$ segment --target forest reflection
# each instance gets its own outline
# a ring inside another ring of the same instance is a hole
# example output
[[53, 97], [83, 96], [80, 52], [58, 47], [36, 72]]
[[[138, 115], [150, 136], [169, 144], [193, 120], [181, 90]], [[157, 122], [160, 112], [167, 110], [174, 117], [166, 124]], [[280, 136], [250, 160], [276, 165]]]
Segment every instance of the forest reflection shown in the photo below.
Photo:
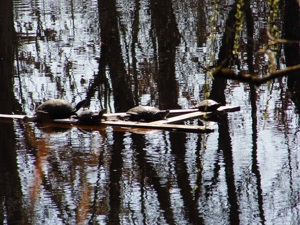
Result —
[[[16, 119], [0, 119], [0, 221], [5, 224], [297, 224], [299, 220], [299, 173], [298, 114], [294, 112], [298, 108], [299, 98], [297, 71], [293, 75], [275, 80], [257, 87], [253, 84], [213, 77], [213, 68], [220, 66], [231, 69], [238, 74], [248, 73], [260, 77], [299, 63], [299, 5], [296, 0], [281, 1], [282, 8], [275, 1], [202, 1], [150, 0], [120, 1], [116, 0], [30, 1], [16, 0], [12, 2], [0, 2], [0, 41], [0, 114], [32, 114], [39, 103], [51, 98], [63, 98], [74, 104], [83, 99], [89, 100], [86, 108], [97, 110], [107, 108], [109, 113], [124, 112], [136, 105], [149, 105], [165, 109], [189, 108], [201, 100], [209, 97], [221, 103], [241, 106], [241, 111], [220, 115], [214, 123], [215, 132], [208, 134], [203, 134], [103, 126], [80, 126], [26, 123]], [[280, 42], [274, 45], [268, 31], [274, 37], [292, 41], [284, 44]], [[199, 119], [185, 121], [185, 124], [198, 124]]]

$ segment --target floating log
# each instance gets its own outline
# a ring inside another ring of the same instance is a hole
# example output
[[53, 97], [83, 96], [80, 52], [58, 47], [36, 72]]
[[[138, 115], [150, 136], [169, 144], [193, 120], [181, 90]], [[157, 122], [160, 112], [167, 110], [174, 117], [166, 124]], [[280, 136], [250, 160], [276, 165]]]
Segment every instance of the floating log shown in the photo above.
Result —
[[[222, 106], [217, 109], [217, 111], [211, 112], [201, 112], [204, 115], [219, 112], [231, 112], [238, 111], [240, 110], [240, 106], [235, 106], [225, 105], [227, 106]], [[198, 109], [171, 109], [173, 110], [169, 110], [169, 116], [175, 116], [184, 114], [189, 113], [196, 112], [200, 112]], [[119, 112], [121, 113], [116, 113], [104, 114], [103, 116], [107, 117], [108, 119], [113, 117], [115, 118], [128, 116], [129, 115], [125, 112]], [[161, 120], [164, 121], [166, 120]], [[156, 120], [155, 122], [157, 122]]]
[[4, 114], [0, 114], [0, 118], [15, 119], [22, 119], [26, 116], [24, 115], [14, 115]]
[[[170, 110], [169, 116], [180, 115], [188, 113], [196, 112], [200, 112], [198, 109], [172, 109], [174, 110]], [[217, 112], [221, 111], [224, 112], [231, 112], [238, 111], [240, 110], [240, 106], [230, 106], [226, 105], [228, 106], [222, 106], [217, 109]], [[13, 115], [5, 114], [0, 114], [0, 118], [17, 119], [22, 119], [27, 115], [17, 115], [11, 114]], [[115, 118], [119, 117], [123, 117], [127, 115], [126, 112], [119, 112], [121, 113], [116, 113], [104, 114], [103, 116], [109, 119], [114, 117]], [[211, 114], [216, 112], [201, 112], [203, 115]], [[71, 120], [72, 119], [63, 119], [62, 121], [66, 120], [65, 122], [67, 122], [67, 120]], [[74, 120], [71, 121], [74, 122]], [[154, 121], [157, 122], [159, 121]], [[162, 121], [164, 121], [163, 119]]]
[[[169, 110], [169, 114], [167, 115], [172, 116], [181, 115], [187, 113], [196, 112], [200, 111], [197, 109], [172, 109], [174, 110]], [[102, 116], [104, 116], [108, 118], [120, 118], [128, 116], [129, 115], [125, 112], [121, 112], [119, 113], [115, 113], [105, 114]]]
[[[173, 123], [195, 118], [200, 117], [207, 117], [211, 115], [216, 115], [222, 113], [231, 112], [240, 110], [240, 106], [221, 106], [218, 110], [211, 112], [202, 112], [195, 109], [182, 109], [170, 110], [169, 116], [174, 116], [163, 120], [151, 122], [137, 122], [118, 120], [117, 118], [126, 116], [126, 113], [116, 113], [106, 114], [102, 115], [107, 119], [98, 124], [100, 125], [113, 126], [123, 127], [142, 128], [165, 130], [169, 130], [188, 132], [206, 133], [214, 131], [211, 127], [207, 126], [186, 125], [172, 124]], [[61, 124], [66, 124], [83, 125], [75, 118], [69, 118], [67, 119], [56, 119], [50, 122]], [[26, 115], [14, 115], [0, 114], [0, 118], [23, 119]], [[95, 124], [92, 125], [95, 126]]]
[[138, 128], [138, 127], [143, 128], [155, 129], [164, 130], [181, 131], [186, 132], [207, 133], [215, 131], [211, 128], [206, 126], [183, 125], [171, 124], [155, 124], [143, 122], [122, 121], [121, 121], [105, 121], [101, 123], [101, 124], [113, 126], [127, 127]]
[[211, 115], [215, 115], [224, 113], [229, 112], [239, 111], [240, 110], [240, 106], [221, 106], [215, 111], [210, 112], [206, 112], [198, 111], [197, 109], [185, 114], [173, 117], [171, 117], [165, 120], [161, 120], [152, 122], [149, 124], [156, 124], [154, 125], [162, 124], [178, 122], [183, 121], [188, 119], [192, 119], [198, 117], [208, 117]]

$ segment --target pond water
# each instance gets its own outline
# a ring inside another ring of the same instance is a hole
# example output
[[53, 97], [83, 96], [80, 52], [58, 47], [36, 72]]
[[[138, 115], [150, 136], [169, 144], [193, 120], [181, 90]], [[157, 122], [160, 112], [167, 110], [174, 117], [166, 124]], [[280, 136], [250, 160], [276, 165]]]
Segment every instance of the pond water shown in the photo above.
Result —
[[[66, 0], [13, 0], [13, 27], [16, 32], [16, 39], [11, 86], [2, 89], [0, 101], [0, 113], [33, 115], [37, 105], [47, 99], [56, 98], [66, 99], [74, 105], [84, 99], [88, 99], [88, 108], [94, 110], [107, 107], [108, 113], [123, 112], [135, 105], [150, 105], [165, 109], [189, 108], [209, 95], [220, 102], [241, 107], [240, 111], [223, 114], [212, 125], [215, 132], [204, 134], [185, 132], [144, 129], [135, 129], [106, 126], [75, 126], [26, 123], [17, 119], [0, 119], [0, 219], [3, 224], [216, 224], [297, 224], [300, 220], [299, 209], [300, 155], [298, 139], [299, 117], [288, 87], [288, 78], [282, 78], [257, 87], [239, 81], [212, 79], [207, 69], [220, 63], [225, 29], [233, 7], [233, 1], [225, 1], [218, 4], [214, 1], [180, 0], [102, 1]], [[268, 56], [257, 52], [267, 44], [266, 29], [268, 6], [260, 1], [254, 1], [250, 6], [254, 25], [253, 40], [249, 41], [246, 32], [240, 34], [236, 70], [249, 71], [261, 75], [267, 74], [269, 66]], [[278, 68], [286, 68], [286, 57], [284, 49], [280, 48], [277, 56]], [[248, 62], [249, 57], [247, 46], [252, 45], [254, 58], [252, 67]], [[198, 118], [184, 122], [188, 124], [198, 124]]]

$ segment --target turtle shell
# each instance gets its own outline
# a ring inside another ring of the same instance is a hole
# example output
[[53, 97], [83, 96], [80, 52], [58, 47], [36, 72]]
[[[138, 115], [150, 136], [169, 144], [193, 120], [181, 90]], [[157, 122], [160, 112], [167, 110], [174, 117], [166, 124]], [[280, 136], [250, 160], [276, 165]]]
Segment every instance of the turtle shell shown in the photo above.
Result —
[[62, 99], [51, 99], [46, 101], [40, 105], [36, 108], [36, 115], [38, 119], [44, 119], [42, 118], [53, 119], [61, 119], [68, 118], [72, 115], [76, 114], [76, 111], [84, 105], [85, 101], [86, 100], [84, 100], [80, 102], [74, 107], [68, 102]]
[[215, 101], [210, 99], [205, 99], [207, 100], [204, 100], [199, 103], [192, 108], [196, 108], [200, 111], [209, 112], [217, 110], [221, 105], [221, 104]]
[[153, 121], [158, 120], [165, 119], [168, 114], [169, 114], [169, 110], [159, 110], [158, 108], [149, 106], [137, 106], [133, 108], [132, 108], [127, 111], [127, 113], [130, 117], [130, 120], [137, 121], [141, 120], [146, 121]]

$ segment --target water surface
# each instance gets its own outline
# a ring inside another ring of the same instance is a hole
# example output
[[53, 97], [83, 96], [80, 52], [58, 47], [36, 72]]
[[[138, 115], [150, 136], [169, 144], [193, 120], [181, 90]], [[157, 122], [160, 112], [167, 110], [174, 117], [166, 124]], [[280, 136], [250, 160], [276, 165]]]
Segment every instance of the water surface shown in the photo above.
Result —
[[[285, 78], [256, 87], [242, 82], [214, 79], [209, 75], [208, 68], [217, 64], [221, 55], [225, 26], [233, 7], [231, 1], [225, 1], [216, 6], [213, 1], [81, 1], [31, 1], [20, 0], [14, 1], [13, 14], [13, 24], [17, 37], [16, 51], [12, 65], [13, 70], [11, 87], [7, 88], [7, 93], [11, 93], [11, 101], [1, 98], [1, 113], [32, 114], [39, 103], [51, 98], [63, 98], [74, 104], [87, 97], [89, 103], [87, 108], [95, 110], [105, 107], [109, 113], [123, 112], [137, 104], [156, 106], [164, 109], [189, 108], [209, 94], [228, 104], [241, 106], [241, 110], [223, 115], [214, 124], [215, 131], [208, 134], [189, 133], [172, 131], [134, 130], [115, 128], [108, 126], [88, 127], [39, 125], [18, 120], [0, 119], [0, 206], [0, 219], [5, 224], [296, 224], [299, 219], [299, 169], [298, 116]], [[250, 7], [255, 27], [253, 37], [254, 72], [260, 75], [266, 74], [268, 62], [265, 56], [257, 56], [257, 51], [266, 44], [266, 6], [261, 2], [253, 2]], [[240, 40], [239, 69], [244, 71], [252, 69], [248, 62], [246, 34], [242, 34]], [[286, 56], [283, 50], [279, 52], [279, 66], [284, 69]], [[198, 124], [198, 120], [186, 122]]]

